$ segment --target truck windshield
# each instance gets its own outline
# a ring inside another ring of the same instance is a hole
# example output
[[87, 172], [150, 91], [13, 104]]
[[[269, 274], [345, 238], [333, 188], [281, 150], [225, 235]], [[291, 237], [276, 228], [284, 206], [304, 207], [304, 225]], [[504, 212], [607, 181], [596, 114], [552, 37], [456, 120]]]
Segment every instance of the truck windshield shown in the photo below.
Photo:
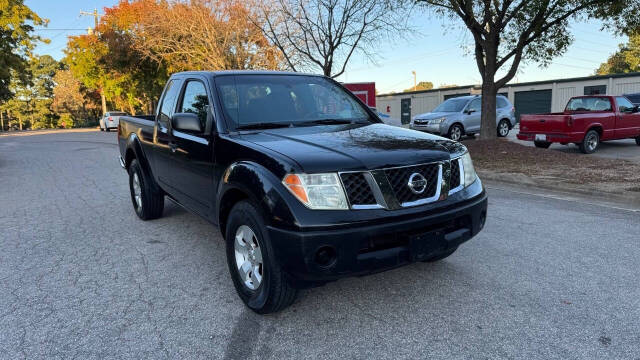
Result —
[[468, 102], [470, 100], [466, 99], [460, 99], [452, 98], [454, 99], [449, 99], [445, 101], [433, 110], [432, 112], [458, 112], [462, 111], [465, 106]]
[[216, 84], [226, 118], [231, 122], [231, 126], [235, 128], [272, 128], [276, 125], [286, 126], [336, 124], [356, 122], [369, 122], [369, 115], [362, 105], [344, 90], [325, 78], [313, 76], [287, 75], [232, 75], [216, 77]]
[[566, 111], [612, 111], [611, 103], [609, 98], [605, 97], [581, 97], [577, 98], [573, 98], [567, 103]]

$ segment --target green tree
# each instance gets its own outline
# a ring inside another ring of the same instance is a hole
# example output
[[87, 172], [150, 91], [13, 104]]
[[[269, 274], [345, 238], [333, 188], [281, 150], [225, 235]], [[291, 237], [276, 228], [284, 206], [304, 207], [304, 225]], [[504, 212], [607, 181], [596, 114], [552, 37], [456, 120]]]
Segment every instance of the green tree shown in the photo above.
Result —
[[52, 103], [54, 83], [53, 79], [57, 70], [60, 68], [60, 64], [48, 54], [43, 56], [32, 56], [23, 71], [23, 76], [14, 75], [19, 80], [11, 82], [10, 91], [15, 95], [3, 104], [1, 108], [11, 113], [14, 122], [16, 118], [20, 129], [27, 128], [52, 128], [56, 126], [56, 117], [51, 108]]
[[640, 72], [640, 30], [635, 30], [629, 34], [629, 39], [628, 43], [621, 45], [618, 51], [610, 56], [606, 62], [602, 63], [596, 71], [596, 74], [601, 75], [621, 73]]
[[[497, 91], [511, 80], [516, 74], [521, 63], [526, 62], [538, 63], [542, 66], [548, 65], [553, 58], [564, 53], [574, 38], [568, 30], [570, 21], [593, 18], [604, 19], [607, 26], [620, 31], [633, 27], [640, 19], [637, 15], [640, 11], [640, 0], [634, 0], [478, 0], [416, 0], [441, 17], [460, 20], [472, 35], [475, 45], [475, 55], [476, 63], [482, 79], [482, 102], [481, 139], [492, 139], [496, 137], [496, 99]], [[504, 71], [504, 76], [496, 78], [498, 71]]]
[[417, 83], [417, 85], [408, 89], [405, 89], [403, 92], [419, 91], [424, 90], [430, 90], [434, 88], [434, 86], [432, 82], [426, 81], [420, 81], [422, 82]]
[[11, 83], [18, 78], [26, 82], [26, 69], [27, 59], [34, 47], [36, 42], [44, 40], [33, 34], [33, 25], [46, 25], [47, 20], [41, 18], [28, 7], [24, 5], [23, 0], [0, 0], [0, 102], [10, 99], [13, 95], [10, 89]]

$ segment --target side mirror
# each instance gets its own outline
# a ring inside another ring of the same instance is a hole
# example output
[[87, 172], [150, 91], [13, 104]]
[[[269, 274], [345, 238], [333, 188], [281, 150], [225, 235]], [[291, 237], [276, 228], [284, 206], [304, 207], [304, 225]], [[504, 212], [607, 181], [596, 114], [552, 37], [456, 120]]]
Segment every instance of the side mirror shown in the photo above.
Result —
[[172, 128], [178, 130], [200, 133], [204, 131], [197, 115], [192, 113], [177, 113], [172, 116], [171, 120]]
[[467, 114], [471, 114], [477, 111], [474, 109], [468, 109], [464, 112]]
[[639, 105], [635, 105], [632, 109], [631, 111], [632, 113], [636, 113], [640, 112], [640, 107]]

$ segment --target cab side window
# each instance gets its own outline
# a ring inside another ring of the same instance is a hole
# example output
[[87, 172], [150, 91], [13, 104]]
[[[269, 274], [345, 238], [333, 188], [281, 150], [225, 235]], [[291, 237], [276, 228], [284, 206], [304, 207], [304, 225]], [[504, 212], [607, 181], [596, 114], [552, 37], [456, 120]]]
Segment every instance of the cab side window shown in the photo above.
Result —
[[204, 85], [201, 81], [193, 80], [192, 81], [188, 81], [185, 87], [182, 103], [179, 112], [186, 113], [192, 113], [197, 115], [200, 121], [202, 129], [206, 129], [207, 113], [209, 102], [206, 90]]
[[616, 97], [616, 100], [618, 107], [619, 112], [632, 112], [634, 107], [634, 106], [627, 98], [623, 97]]
[[480, 99], [474, 99], [469, 105], [467, 109], [468, 112], [473, 111], [474, 111], [477, 113], [481, 111], [481, 103]]
[[158, 116], [158, 123], [164, 127], [169, 128], [170, 124], [170, 120], [172, 113], [174, 109], [176, 98], [178, 91], [178, 87], [175, 80], [170, 80], [167, 84], [164, 97], [163, 97]]

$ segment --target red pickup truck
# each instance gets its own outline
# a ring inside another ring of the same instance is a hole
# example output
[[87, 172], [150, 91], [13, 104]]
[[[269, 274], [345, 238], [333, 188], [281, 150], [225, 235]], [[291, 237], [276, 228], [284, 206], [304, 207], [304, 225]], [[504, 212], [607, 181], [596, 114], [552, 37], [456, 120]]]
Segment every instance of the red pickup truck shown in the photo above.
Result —
[[625, 96], [614, 96], [594, 95], [574, 97], [569, 100], [564, 112], [558, 113], [527, 115], [522, 115], [520, 121], [520, 131], [516, 137], [521, 140], [534, 141], [536, 147], [547, 148], [554, 142], [565, 144], [574, 143], [579, 146], [582, 152], [588, 154], [595, 152], [601, 141], [635, 138], [637, 144], [640, 145], [640, 113], [637, 106], [633, 104]]

